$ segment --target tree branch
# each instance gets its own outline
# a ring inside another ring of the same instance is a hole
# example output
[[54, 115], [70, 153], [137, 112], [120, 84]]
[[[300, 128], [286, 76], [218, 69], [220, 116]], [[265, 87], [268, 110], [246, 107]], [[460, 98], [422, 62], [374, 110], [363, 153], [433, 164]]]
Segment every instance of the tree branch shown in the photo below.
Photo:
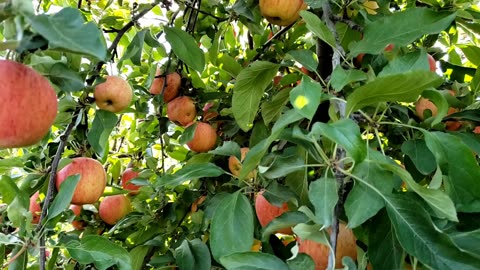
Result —
[[255, 55], [255, 56], [252, 60], [252, 62], [258, 60], [266, 49], [270, 46], [273, 41], [273, 40], [277, 39], [289, 30], [295, 23], [291, 24], [291, 25], [284, 27], [272, 36], [272, 38], [271, 38], [264, 43], [261, 48], [261, 51]]

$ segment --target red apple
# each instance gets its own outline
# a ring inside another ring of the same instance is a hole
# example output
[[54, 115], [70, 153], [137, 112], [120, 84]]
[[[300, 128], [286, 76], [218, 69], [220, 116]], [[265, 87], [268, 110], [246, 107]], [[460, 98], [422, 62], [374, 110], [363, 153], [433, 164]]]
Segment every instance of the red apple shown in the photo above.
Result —
[[269, 22], [276, 25], [283, 26], [287, 26], [295, 22], [299, 17], [299, 12], [307, 7], [303, 0], [260, 0], [259, 5], [260, 11], [263, 17]]
[[386, 52], [389, 52], [393, 51], [394, 47], [394, 45], [390, 43], [384, 48], [385, 53]]
[[[72, 223], [71, 223], [74, 228], [79, 231], [84, 230], [85, 226], [85, 221], [81, 220], [73, 220]], [[80, 216], [82, 210], [82, 206], [81, 205], [77, 205], [73, 204], [71, 205], [70, 205], [69, 209], [72, 210], [75, 216], [78, 217]]]
[[217, 134], [216, 131], [210, 124], [202, 122], [198, 122], [194, 132], [194, 136], [192, 140], [187, 143], [188, 147], [193, 151], [198, 152], [207, 152], [213, 149], [215, 146], [217, 138]]
[[132, 210], [131, 204], [129, 198], [123, 195], [115, 195], [113, 196], [106, 197], [100, 202], [99, 209], [99, 215], [102, 220], [106, 223], [110, 225], [114, 225], [121, 219], [131, 212]]
[[129, 182], [131, 180], [138, 177], [139, 176], [139, 172], [136, 171], [131, 168], [127, 168], [122, 175], [121, 182], [123, 189], [132, 191], [129, 193], [133, 195], [134, 195], [138, 193], [138, 189], [141, 187], [139, 186]]
[[[151, 86], [149, 90], [151, 94], [157, 95], [161, 93], [165, 83], [165, 78], [167, 83], [164, 90], [163, 99], [167, 104], [169, 102], [178, 96], [181, 84], [181, 77], [176, 71], [165, 76], [162, 76], [154, 79]], [[161, 76], [162, 72], [159, 68], [156, 72], [156, 76]]]
[[[288, 211], [290, 211], [286, 202], [284, 202], [281, 207], [276, 206], [267, 201], [263, 194], [264, 191], [262, 191], [257, 194], [255, 202], [255, 209], [257, 217], [262, 227], [266, 226], [275, 218]], [[293, 234], [291, 228], [285, 228], [277, 231], [278, 233], [287, 234]]]
[[0, 149], [5, 148], [26, 147], [37, 143], [47, 134], [55, 119], [57, 114], [58, 103], [56, 93], [47, 79], [28, 66], [13, 61], [5, 60], [0, 60], [0, 99], [3, 103], [0, 107]]
[[[242, 168], [242, 163], [245, 158], [246, 154], [250, 151], [248, 147], [240, 148], [241, 152], [241, 160], [240, 160], [235, 156], [231, 156], [230, 155], [228, 164], [230, 172], [234, 175], [238, 177]], [[256, 170], [252, 170], [247, 176], [248, 180], [249, 179], [255, 178], [256, 174]]]
[[194, 102], [190, 97], [185, 96], [181, 96], [174, 99], [167, 104], [167, 115], [170, 121], [181, 123], [179, 124], [185, 127], [194, 121], [196, 117], [196, 110]]
[[436, 70], [436, 62], [432, 55], [428, 54], [427, 53], [428, 60], [430, 71], [435, 72]]
[[42, 210], [40, 205], [39, 198], [39, 192], [37, 191], [30, 197], [29, 210], [31, 212], [32, 216], [32, 223], [34, 224], [38, 224]]
[[80, 174], [80, 180], [77, 185], [70, 203], [79, 205], [96, 203], [106, 187], [106, 173], [101, 163], [93, 159], [84, 157], [80, 157], [78, 158], [74, 158], [73, 161], [58, 172], [56, 178], [56, 187], [58, 191], [62, 182], [69, 176], [77, 174]]
[[98, 84], [95, 88], [94, 97], [98, 108], [115, 113], [122, 111], [127, 108], [128, 108], [132, 100], [133, 94], [132, 90], [130, 86], [127, 81], [122, 78], [118, 76], [107, 76], [105, 82]]

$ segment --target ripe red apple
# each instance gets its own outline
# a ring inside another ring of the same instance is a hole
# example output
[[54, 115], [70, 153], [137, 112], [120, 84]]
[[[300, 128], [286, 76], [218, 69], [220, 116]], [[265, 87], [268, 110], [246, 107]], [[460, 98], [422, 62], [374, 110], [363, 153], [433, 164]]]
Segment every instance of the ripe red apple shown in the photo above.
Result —
[[436, 62], [432, 55], [428, 54], [427, 53], [428, 60], [430, 71], [435, 72], [436, 70]]
[[2, 103], [0, 107], [0, 149], [5, 148], [26, 147], [37, 143], [47, 134], [56, 117], [58, 105], [57, 96], [49, 81], [30, 67], [17, 62], [6, 60], [0, 60], [0, 99]]
[[39, 200], [39, 192], [37, 191], [30, 197], [29, 210], [31, 212], [32, 216], [32, 223], [37, 225], [40, 219], [41, 211], [42, 211]]
[[96, 203], [106, 187], [106, 173], [101, 163], [93, 159], [85, 157], [77, 157], [79, 158], [74, 158], [72, 162], [59, 171], [57, 172], [56, 181], [56, 187], [58, 191], [62, 182], [65, 181], [68, 176], [80, 174], [80, 180], [77, 185], [70, 203], [79, 205]]
[[113, 196], [106, 197], [100, 202], [99, 209], [99, 215], [102, 220], [106, 223], [110, 225], [114, 225], [121, 219], [131, 212], [132, 210], [131, 204], [129, 198], [123, 195], [115, 195]]
[[128, 107], [132, 101], [133, 93], [131, 88], [127, 81], [122, 78], [118, 76], [106, 76], [106, 81], [97, 85], [95, 88], [94, 97], [98, 108], [115, 113], [122, 111]]
[[[229, 169], [230, 171], [233, 175], [238, 177], [242, 168], [242, 163], [245, 158], [246, 154], [250, 151], [248, 147], [240, 148], [241, 152], [241, 160], [240, 160], [235, 156], [230, 156], [229, 159], [228, 163]], [[248, 180], [249, 179], [255, 178], [256, 172], [257, 171], [253, 170], [247, 176]]]
[[139, 186], [129, 182], [131, 180], [139, 176], [139, 172], [134, 170], [131, 168], [127, 168], [122, 175], [121, 182], [123, 189], [132, 191], [129, 193], [133, 195], [134, 195], [138, 193], [138, 189], [141, 187]]
[[[267, 201], [263, 195], [264, 191], [262, 191], [257, 194], [255, 202], [255, 209], [257, 217], [262, 227], [265, 227], [269, 223], [275, 218], [279, 216], [285, 212], [290, 211], [286, 202], [284, 202], [281, 207], [276, 206]], [[292, 229], [290, 228], [285, 228], [277, 231], [278, 233], [287, 234], [293, 234]]]
[[[85, 221], [81, 220], [73, 220], [72, 223], [71, 223], [74, 228], [79, 231], [84, 230], [85, 226]], [[73, 211], [74, 215], [78, 217], [80, 216], [82, 210], [82, 206], [81, 205], [77, 205], [73, 204], [71, 205], [70, 205], [69, 209]]]
[[185, 96], [181, 96], [174, 99], [167, 104], [167, 115], [170, 121], [181, 123], [179, 125], [186, 126], [191, 123], [195, 120], [197, 114], [194, 102], [190, 97]]
[[394, 47], [394, 44], [390, 43], [384, 48], [385, 53], [386, 52], [390, 52], [393, 51]]
[[216, 131], [210, 124], [202, 122], [198, 122], [194, 132], [194, 136], [192, 140], [187, 143], [188, 147], [193, 151], [198, 152], [207, 152], [213, 149], [215, 146], [217, 138], [217, 134]]
[[[164, 90], [163, 99], [167, 104], [169, 102], [178, 96], [181, 84], [181, 77], [176, 71], [165, 76], [155, 78], [149, 90], [151, 94], [157, 95], [161, 93], [165, 83], [165, 78], [167, 83]], [[159, 68], [156, 72], [156, 76], [161, 76], [162, 72]]]
[[269, 22], [276, 25], [283, 26], [287, 26], [295, 22], [299, 17], [299, 12], [307, 7], [303, 0], [260, 0], [259, 3], [260, 11], [262, 15]]
[[[342, 267], [342, 258], [346, 256], [350, 257], [355, 261], [357, 257], [356, 239], [351, 229], [347, 228], [343, 223], [339, 223], [339, 232], [337, 240], [336, 254], [335, 263], [335, 269]], [[315, 270], [322, 270], [326, 269], [328, 264], [329, 248], [324, 245], [311, 240], [303, 240], [298, 237], [298, 243], [299, 253], [305, 253], [309, 255], [314, 260], [315, 264]]]

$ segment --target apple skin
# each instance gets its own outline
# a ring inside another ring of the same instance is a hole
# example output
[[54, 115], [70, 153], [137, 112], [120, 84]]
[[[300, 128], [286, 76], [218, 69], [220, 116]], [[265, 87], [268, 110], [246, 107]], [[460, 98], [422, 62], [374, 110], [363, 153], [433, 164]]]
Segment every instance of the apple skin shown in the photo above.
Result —
[[[85, 222], [82, 220], [73, 220], [72, 223], [71, 223], [74, 228], [79, 231], [84, 230], [85, 226]], [[81, 213], [82, 209], [82, 206], [80, 205], [71, 204], [69, 208], [73, 212], [75, 216], [79, 217]]]
[[287, 26], [295, 22], [299, 17], [299, 11], [305, 9], [307, 7], [303, 0], [260, 0], [259, 5], [260, 11], [263, 17], [269, 22], [275, 25], [283, 26]]
[[428, 54], [427, 53], [428, 60], [430, 71], [435, 72], [436, 70], [436, 62], [432, 55]]
[[29, 210], [31, 212], [32, 216], [32, 223], [34, 224], [38, 224], [40, 219], [41, 212], [42, 210], [39, 201], [38, 202], [39, 196], [39, 192], [37, 191], [30, 197]]
[[[425, 119], [424, 115], [424, 111], [428, 109], [431, 111], [431, 116], [436, 116], [438, 113], [438, 109], [436, 105], [428, 99], [422, 97], [416, 102], [415, 106], [416, 114], [421, 120]], [[447, 121], [445, 122], [446, 126], [446, 129], [452, 131], [458, 130], [462, 125], [463, 124], [459, 121]], [[454, 114], [452, 113], [459, 112], [457, 108], [450, 107], [448, 110], [447, 115]], [[455, 96], [455, 92], [453, 90], [449, 90], [450, 95]]]
[[[257, 194], [255, 201], [255, 209], [257, 217], [262, 227], [266, 226], [275, 218], [288, 211], [289, 209], [287, 203], [283, 203], [281, 208], [269, 203], [263, 195], [264, 191], [262, 191]], [[285, 228], [277, 231], [277, 233], [287, 234], [291, 235], [293, 233], [291, 228]]]
[[80, 174], [80, 180], [77, 185], [70, 203], [79, 205], [88, 204], [92, 204], [98, 201], [106, 186], [106, 173], [101, 163], [93, 159], [85, 157], [77, 157], [79, 158], [74, 158], [72, 162], [59, 171], [57, 172], [56, 181], [56, 187], [58, 191], [61, 184], [69, 176], [77, 174]]
[[188, 147], [193, 151], [198, 152], [207, 152], [213, 149], [215, 146], [217, 138], [217, 134], [216, 131], [210, 124], [202, 122], [198, 122], [194, 132], [194, 136], [192, 140], [187, 143]]
[[179, 125], [186, 126], [192, 123], [195, 119], [197, 114], [194, 102], [190, 97], [186, 96], [181, 96], [174, 99], [167, 104], [167, 115], [170, 121], [181, 123]]
[[[181, 84], [181, 77], [176, 71], [165, 76], [155, 78], [149, 90], [150, 94], [156, 95], [161, 94], [163, 88], [165, 83], [165, 77], [167, 82], [164, 91], [163, 98], [164, 102], [168, 103], [169, 102], [178, 96]], [[157, 70], [155, 76], [159, 76], [162, 74], [161, 70]]]
[[0, 107], [0, 149], [7, 148], [26, 147], [37, 143], [47, 134], [55, 119], [57, 114], [58, 102], [56, 93], [48, 80], [31, 68], [27, 66], [17, 62], [6, 60], [0, 60], [0, 99], [3, 103]]
[[137, 194], [140, 187], [140, 186], [134, 184], [129, 182], [130, 180], [135, 178], [139, 176], [139, 172], [136, 171], [131, 168], [127, 168], [122, 175], [121, 182], [122, 187], [123, 189], [131, 191], [129, 194], [135, 195]]
[[130, 86], [127, 81], [122, 78], [118, 76], [106, 76], [106, 81], [97, 85], [95, 88], [94, 95], [95, 101], [97, 105], [100, 109], [116, 113], [120, 112], [129, 107], [132, 100], [133, 94], [132, 90]]
[[[228, 165], [229, 169], [232, 174], [233, 175], [238, 177], [242, 168], [242, 163], [245, 158], [246, 154], [250, 151], [248, 147], [240, 148], [241, 152], [241, 160], [240, 160], [235, 156], [230, 156], [228, 161]], [[254, 170], [248, 174], [247, 177], [249, 179], [255, 178], [256, 174], [256, 170]]]
[[[357, 257], [356, 239], [351, 229], [347, 228], [345, 224], [341, 223], [339, 225], [339, 232], [337, 240], [336, 254], [335, 263], [335, 269], [342, 268], [342, 258], [346, 256], [350, 257], [355, 261]], [[322, 270], [326, 269], [328, 264], [329, 248], [324, 245], [311, 240], [303, 240], [298, 237], [298, 252], [308, 254], [314, 260], [315, 264], [315, 270]]]
[[131, 203], [128, 197], [121, 195], [116, 195], [112, 196], [105, 197], [100, 203], [99, 208], [99, 215], [102, 220], [109, 225], [113, 225], [132, 211]]

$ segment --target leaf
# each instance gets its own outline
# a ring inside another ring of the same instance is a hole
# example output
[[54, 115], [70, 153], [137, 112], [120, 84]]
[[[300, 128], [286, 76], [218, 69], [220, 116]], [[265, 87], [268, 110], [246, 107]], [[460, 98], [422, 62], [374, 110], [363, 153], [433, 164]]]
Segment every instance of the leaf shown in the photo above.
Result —
[[293, 227], [298, 224], [308, 222], [309, 218], [302, 212], [296, 211], [288, 211], [275, 218], [263, 228], [262, 237], [262, 241], [267, 242], [270, 236], [270, 235], [275, 233], [279, 230], [287, 228]]
[[422, 91], [429, 87], [434, 87], [438, 86], [442, 83], [442, 79], [438, 75], [433, 72], [427, 71], [416, 71], [401, 74], [397, 74], [380, 77], [354, 90], [354, 91], [347, 99], [347, 105], [346, 112], [349, 114], [366, 106], [373, 105], [383, 102], [412, 102], [416, 100]]
[[187, 181], [188, 181], [204, 177], [218, 177], [226, 172], [221, 168], [212, 163], [200, 163], [198, 164], [190, 164], [185, 166], [173, 174], [169, 174], [165, 175], [159, 179], [159, 186], [175, 187]]
[[335, 38], [333, 34], [319, 17], [311, 12], [302, 10], [299, 13], [307, 25], [307, 28], [316, 36], [325, 42], [329, 45], [334, 49], [336, 49], [336, 45]]
[[413, 200], [411, 196], [389, 195], [386, 201], [387, 212], [390, 219], [395, 230], [395, 233], [402, 247], [410, 254], [414, 256], [421, 262], [431, 268], [436, 269], [452, 269], [472, 270], [480, 268], [480, 259], [474, 257], [467, 253], [462, 252], [457, 248], [449, 237], [434, 227], [431, 219], [428, 213], [417, 201]]
[[19, 157], [10, 157], [12, 158], [8, 158], [0, 159], [0, 170], [1, 168], [10, 169], [16, 167], [23, 167], [23, 159]]
[[66, 209], [68, 208], [71, 202], [72, 197], [76, 187], [80, 179], [80, 174], [75, 174], [77, 175], [72, 175], [67, 177], [64, 182], [61, 183], [59, 191], [48, 210], [47, 220], [51, 220], [60, 214]]
[[[457, 14], [450, 12], [437, 12], [431, 9], [425, 8], [408, 8], [403, 11], [392, 13], [391, 15], [380, 18], [366, 25], [363, 34], [362, 40], [350, 46], [351, 55], [356, 56], [361, 53], [376, 54], [380, 52], [389, 44], [393, 44], [396, 48], [406, 46], [423, 36], [427, 34], [432, 34], [439, 33], [449, 27], [452, 22], [455, 18]], [[407, 31], [404, 29], [410, 29]]]
[[430, 69], [428, 60], [427, 55], [424, 50], [418, 50], [395, 58], [386, 65], [378, 75], [380, 77], [395, 74], [404, 73], [410, 71], [420, 70], [429, 71]]
[[215, 149], [210, 151], [211, 154], [225, 156], [238, 156], [236, 157], [240, 159], [240, 151], [241, 153], [240, 147], [237, 142], [231, 141], [224, 141], [222, 146], [218, 147]]
[[101, 110], [97, 110], [92, 124], [92, 128], [88, 130], [87, 137], [88, 141], [97, 154], [104, 160], [107, 158], [106, 154], [109, 148], [108, 141], [110, 134], [114, 128], [119, 118], [114, 113], [107, 111]]
[[90, 22], [86, 23], [81, 13], [78, 9], [68, 7], [64, 8], [54, 15], [47, 15], [43, 14], [29, 17], [28, 18], [33, 29], [49, 41], [49, 48], [54, 49], [59, 49], [92, 56], [100, 60], [105, 61], [107, 54], [107, 50], [103, 36], [98, 27], [94, 22]]
[[218, 62], [218, 66], [221, 66], [222, 70], [224, 70], [228, 73], [234, 78], [236, 78], [243, 68], [236, 60], [236, 59], [227, 54], [221, 52], [218, 56], [217, 60]]
[[293, 106], [300, 114], [306, 118], [311, 120], [315, 114], [320, 103], [322, 94], [322, 89], [319, 83], [314, 81], [308, 76], [303, 76], [301, 83], [294, 88], [290, 92], [290, 102]]
[[480, 48], [476, 47], [477, 46], [465, 45], [460, 45], [459, 47], [465, 55], [468, 60], [473, 64], [476, 66], [479, 66], [480, 64]]
[[299, 253], [293, 259], [289, 259], [287, 262], [288, 265], [291, 270], [315, 270], [315, 263], [313, 259], [308, 255], [304, 253]]
[[144, 42], [147, 30], [148, 29], [144, 29], [138, 32], [137, 32], [133, 39], [130, 42], [118, 64], [120, 65], [125, 59], [129, 59], [133, 62], [132, 63], [138, 66], [142, 65], [141, 64], [141, 59], [143, 47]]
[[272, 122], [280, 115], [288, 101], [290, 97], [290, 93], [291, 89], [284, 89], [274, 95], [272, 99], [263, 103], [262, 102], [261, 109], [262, 117], [264, 121], [265, 125], [269, 125]]
[[336, 92], [341, 91], [345, 86], [350, 84], [351, 83], [359, 81], [364, 81], [368, 79], [367, 74], [359, 70], [354, 69], [344, 70], [339, 64], [334, 70], [331, 76], [330, 82], [331, 86], [335, 89]]
[[221, 204], [219, 204], [214, 213], [211, 225], [211, 229], [210, 246], [213, 257], [218, 261], [223, 257], [235, 253], [249, 251], [253, 243], [254, 223], [253, 211], [249, 201], [243, 194], [239, 191], [232, 194], [229, 194], [223, 197]]
[[338, 195], [338, 189], [336, 179], [328, 177], [323, 177], [314, 181], [310, 184], [309, 191], [309, 198], [311, 202], [315, 209], [316, 223], [321, 224], [326, 227], [330, 227], [333, 222], [334, 209], [336, 205], [339, 198]]
[[257, 61], [241, 71], [238, 76], [233, 89], [232, 108], [233, 114], [237, 123], [243, 131], [249, 131], [253, 126], [253, 122], [257, 114], [261, 99], [266, 88], [271, 82], [278, 70], [279, 66], [269, 62], [261, 61]]
[[[443, 118], [447, 115], [448, 111], [449, 105], [446, 99], [442, 94], [440, 91], [432, 90], [426, 90], [422, 92], [422, 97], [429, 99], [430, 101], [434, 103], [437, 109], [437, 113], [436, 116], [431, 117], [424, 120], [426, 123], [430, 123], [431, 128], [441, 122]], [[426, 113], [424, 110], [424, 115], [425, 117]]]
[[462, 232], [464, 231], [459, 231], [449, 232], [449, 236], [460, 249], [473, 255], [479, 257], [480, 251], [480, 245], [477, 244], [480, 240], [480, 229], [475, 229], [477, 230]]
[[306, 68], [310, 71], [316, 71], [318, 66], [318, 59], [316, 54], [310, 50], [301, 49], [297, 50], [293, 50], [288, 52], [288, 54], [292, 56], [295, 60], [295, 61], [299, 62], [302, 66]]
[[86, 235], [79, 241], [75, 240], [68, 242], [65, 246], [72, 258], [83, 264], [88, 264], [92, 263], [100, 270], [104, 270], [115, 265], [117, 266], [119, 270], [127, 270], [131, 269], [131, 259], [129, 254], [125, 249], [120, 246], [115, 244], [107, 239], [107, 238], [95, 235]]
[[144, 264], [145, 258], [150, 249], [150, 247], [149, 246], [139, 245], [141, 246], [137, 246], [130, 251], [129, 253], [131, 260], [132, 263], [131, 268], [133, 270], [140, 270], [144, 269]]
[[224, 256], [220, 259], [220, 263], [227, 269], [232, 270], [290, 270], [287, 264], [277, 257], [271, 254], [256, 252], [244, 252], [240, 253], [236, 253]]
[[182, 60], [186, 64], [194, 69], [199, 72], [203, 72], [205, 65], [205, 57], [202, 51], [198, 46], [194, 38], [186, 32], [180, 29], [172, 27], [164, 27], [165, 34], [166, 34], [165, 38], [170, 44], [173, 51], [178, 58]]
[[402, 152], [410, 158], [413, 162], [418, 171], [422, 173], [423, 175], [427, 175], [431, 173], [435, 170], [437, 166], [434, 155], [428, 148], [424, 140], [417, 139], [415, 140], [409, 140], [404, 142], [401, 147]]
[[210, 252], [206, 244], [199, 239], [193, 239], [192, 241], [184, 240], [180, 246], [175, 249], [176, 257], [176, 262], [180, 269], [185, 270], [210, 270], [211, 266]]
[[68, 92], [72, 92], [81, 90], [85, 88], [84, 80], [79, 74], [79, 73], [72, 70], [68, 68], [69, 67], [62, 63], [57, 63], [52, 66], [47, 75], [50, 79], [50, 81], [60, 87], [63, 91]]
[[365, 143], [362, 139], [359, 126], [351, 119], [343, 119], [329, 124], [318, 122], [313, 125], [312, 129], [311, 134], [325, 136], [330, 140], [342, 146], [353, 159], [357, 162], [362, 161], [365, 157], [367, 152], [367, 148]]
[[273, 163], [267, 168], [267, 170], [262, 172], [263, 176], [269, 179], [279, 178], [288, 174], [305, 168], [305, 162], [302, 157], [299, 156], [294, 153], [290, 154], [282, 155], [275, 156]]

